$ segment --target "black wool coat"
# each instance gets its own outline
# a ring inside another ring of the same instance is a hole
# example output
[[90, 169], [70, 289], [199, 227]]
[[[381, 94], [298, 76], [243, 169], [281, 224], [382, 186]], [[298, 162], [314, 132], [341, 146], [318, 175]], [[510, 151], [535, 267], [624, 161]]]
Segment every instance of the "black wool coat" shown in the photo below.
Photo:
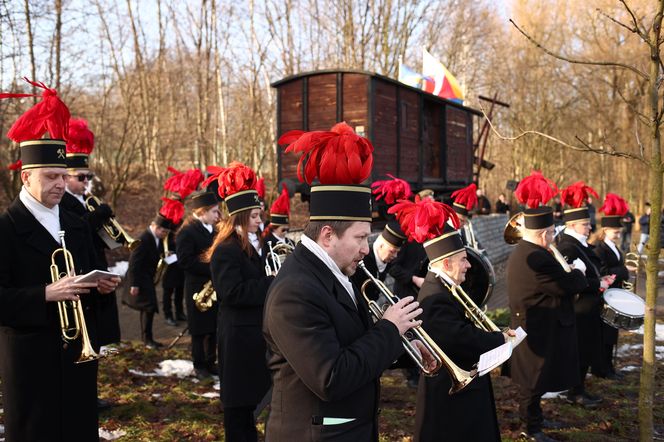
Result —
[[[97, 392], [96, 375], [98, 362], [74, 363], [81, 353], [81, 338], [65, 346], [62, 340], [56, 302], [45, 302], [45, 286], [51, 283], [50, 265], [52, 252], [61, 247], [17, 198], [0, 217], [0, 237], [4, 238], [0, 252], [0, 376], [2, 380], [4, 412], [5, 437], [7, 441], [86, 441], [98, 439]], [[96, 258], [88, 225], [66, 210], [60, 210], [60, 225], [64, 231], [67, 248], [72, 254], [77, 274], [83, 274], [95, 269]], [[86, 324], [93, 347], [97, 350], [97, 300], [100, 295], [95, 291], [81, 296]], [[59, 267], [64, 271], [62, 254], [58, 254], [57, 261]]]
[[[139, 238], [141, 242], [137, 248], [132, 251], [129, 261], [127, 275], [126, 285], [126, 290], [123, 295], [123, 303], [136, 310], [152, 312], [158, 312], [158, 304], [154, 282], [156, 268], [160, 258], [163, 253], [163, 241], [159, 240], [158, 246], [155, 239], [149, 227], [143, 232]], [[131, 286], [139, 287], [139, 294], [133, 297], [129, 292]]]
[[[436, 377], [421, 377], [418, 387], [416, 412], [415, 441], [424, 442], [445, 441], [500, 441], [500, 433], [496, 412], [490, 374], [477, 378], [462, 390], [453, 395], [448, 395], [453, 382], [444, 367]], [[419, 299], [423, 312], [420, 318], [423, 322], [422, 327], [454, 363], [464, 370], [470, 370], [479, 360], [481, 354], [505, 343], [502, 332], [486, 332], [475, 326], [466, 316], [463, 307], [453, 297], [448, 288], [443, 285], [432, 272], [429, 272], [420, 290]]]
[[202, 261], [201, 255], [212, 245], [215, 233], [214, 229], [210, 234], [199, 220], [192, 218], [179, 231], [176, 238], [178, 261], [185, 274], [184, 287], [184, 293], [189, 331], [190, 335], [200, 335], [216, 333], [217, 329], [218, 302], [214, 302], [206, 312], [202, 312], [195, 306], [193, 295], [201, 290], [204, 284], [211, 280], [210, 264]]
[[270, 386], [270, 378], [266, 363], [266, 345], [261, 332], [262, 326], [262, 314], [268, 287], [274, 278], [266, 276], [261, 258], [253, 248], [250, 256], [245, 253], [241, 246], [239, 238], [234, 232], [229, 238], [217, 246], [211, 258], [210, 265], [212, 279], [219, 303], [218, 316], [218, 352], [220, 364], [221, 398], [224, 407], [238, 407], [255, 406], [262, 400]]
[[573, 237], [563, 232], [560, 236], [558, 247], [559, 251], [564, 255], [568, 263], [572, 263], [577, 258], [582, 260], [586, 266], [585, 276], [589, 286], [579, 292], [574, 303], [578, 341], [579, 358], [581, 366], [591, 365], [600, 363], [601, 335], [602, 323], [600, 317], [602, 302], [600, 287], [600, 271], [601, 263], [594, 251], [594, 246], [590, 244], [586, 247]]
[[184, 286], [185, 278], [184, 270], [182, 269], [179, 257], [179, 251], [176, 244], [176, 235], [172, 231], [168, 237], [169, 252], [176, 253], [178, 260], [167, 266], [162, 281], [162, 286], [164, 289], [169, 288], [176, 288]]
[[427, 272], [428, 259], [426, 253], [422, 244], [414, 241], [404, 243], [397, 256], [392, 262], [388, 273], [395, 279], [394, 288], [394, 293], [397, 297], [402, 298], [409, 296], [413, 296], [417, 299], [419, 289], [416, 285], [412, 283], [412, 276], [417, 276], [424, 277]]
[[579, 361], [573, 300], [574, 296], [587, 287], [588, 282], [580, 270], [572, 270], [568, 274], [548, 250], [522, 239], [516, 246], [507, 262], [507, 288], [511, 318], [511, 328], [515, 329], [520, 326], [527, 332], [528, 336], [514, 351], [510, 361], [512, 379], [516, 384], [528, 389], [535, 394], [550, 391], [561, 391], [579, 383]]
[[[263, 331], [270, 352], [269, 365], [273, 382], [271, 410], [267, 426], [268, 440], [275, 442], [333, 441], [337, 442], [378, 441], [377, 415], [379, 404], [380, 374], [404, 352], [398, 330], [390, 321], [380, 320], [372, 325], [366, 305], [356, 290], [357, 308], [349, 294], [324, 263], [302, 244], [298, 244], [270, 287], [265, 307]], [[331, 417], [341, 421], [330, 422]]]
[[[100, 296], [98, 302], [99, 307], [98, 318], [98, 333], [99, 345], [105, 345], [113, 343], [119, 343], [121, 339], [121, 333], [118, 310], [116, 292], [114, 291], [110, 293]], [[71, 212], [89, 224], [97, 259], [97, 268], [104, 270], [108, 270], [108, 264], [105, 251], [108, 247], [96, 232], [103, 226], [95, 215], [91, 216], [92, 212], [88, 211], [76, 198], [66, 191], [60, 204], [60, 208]]]
[[[617, 257], [611, 248], [603, 241], [600, 241], [595, 247], [594, 251], [600, 261], [600, 272], [602, 276], [614, 274], [616, 278], [610, 288], [622, 288], [623, 281], [629, 281], [629, 272], [624, 263], [624, 253], [617, 247], [620, 257]], [[617, 344], [618, 338], [618, 329], [612, 327], [602, 322], [602, 343], [609, 345], [613, 345]]]

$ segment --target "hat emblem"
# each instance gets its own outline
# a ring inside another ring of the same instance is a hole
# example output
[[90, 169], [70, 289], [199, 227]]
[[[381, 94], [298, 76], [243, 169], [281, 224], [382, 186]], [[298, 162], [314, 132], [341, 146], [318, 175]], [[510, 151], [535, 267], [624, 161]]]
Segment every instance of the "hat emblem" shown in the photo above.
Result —
[[57, 148], [57, 154], [59, 159], [64, 159], [66, 158], [65, 151], [63, 148], [59, 148], [58, 150]]

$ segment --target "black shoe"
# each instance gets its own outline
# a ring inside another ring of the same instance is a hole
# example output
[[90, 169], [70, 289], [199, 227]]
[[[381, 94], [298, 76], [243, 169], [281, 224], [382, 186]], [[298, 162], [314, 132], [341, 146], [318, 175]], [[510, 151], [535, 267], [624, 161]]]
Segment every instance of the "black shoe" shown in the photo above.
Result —
[[160, 343], [151, 339], [149, 339], [144, 341], [146, 348], [151, 349], [159, 349], [163, 347], [163, 344]]
[[182, 312], [178, 312], [176, 315], [176, 320], [181, 321], [186, 321], [187, 319], [186, 315]]
[[531, 433], [522, 432], [519, 437], [521, 441], [522, 440], [541, 442], [545, 442], [556, 441], [544, 433], [540, 431], [539, 432], [535, 432]]
[[202, 380], [209, 379], [213, 376], [212, 375], [207, 369], [194, 369], [194, 374], [196, 378], [202, 381]]
[[165, 321], [166, 323], [167, 324], [171, 326], [177, 326], [177, 325], [176, 321], [172, 318], [171, 317], [167, 317]]
[[97, 407], [98, 411], [106, 410], [112, 407], [113, 405], [113, 403], [109, 401], [98, 398], [97, 401]]
[[595, 408], [602, 402], [602, 398], [584, 392], [580, 394], [569, 394], [568, 392], [566, 399], [568, 403], [581, 406], [585, 408]]
[[563, 429], [568, 427], [564, 424], [560, 422], [544, 419], [541, 425], [543, 429], [558, 430]]

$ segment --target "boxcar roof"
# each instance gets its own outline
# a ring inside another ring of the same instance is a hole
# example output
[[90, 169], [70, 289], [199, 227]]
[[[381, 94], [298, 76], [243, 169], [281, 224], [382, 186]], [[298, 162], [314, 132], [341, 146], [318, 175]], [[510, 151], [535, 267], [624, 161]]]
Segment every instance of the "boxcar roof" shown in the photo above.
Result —
[[303, 78], [317, 75], [335, 73], [348, 73], [361, 74], [376, 78], [396, 85], [403, 88], [409, 89], [415, 92], [426, 96], [426, 98], [435, 101], [439, 101], [441, 104], [450, 105], [479, 116], [483, 116], [481, 112], [473, 108], [467, 107], [453, 101], [438, 97], [414, 87], [407, 85], [396, 80], [373, 72], [367, 71], [347, 69], [329, 69], [325, 70], [309, 71], [289, 76], [271, 83], [272, 87], [277, 88], [289, 82]]

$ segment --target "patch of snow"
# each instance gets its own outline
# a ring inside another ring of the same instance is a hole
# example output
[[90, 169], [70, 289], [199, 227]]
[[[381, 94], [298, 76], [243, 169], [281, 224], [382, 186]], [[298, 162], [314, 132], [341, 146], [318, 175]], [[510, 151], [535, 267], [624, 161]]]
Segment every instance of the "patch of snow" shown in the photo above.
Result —
[[656, 346], [655, 349], [656, 358], [659, 359], [664, 359], [664, 346]]
[[617, 351], [617, 355], [618, 357], [622, 357], [632, 353], [638, 352], [642, 351], [643, 345], [641, 344], [623, 344], [618, 347]]
[[123, 279], [126, 274], [128, 269], [128, 261], [119, 261], [113, 266], [108, 268], [108, 272], [119, 274]]
[[543, 395], [542, 394], [542, 399], [552, 399], [561, 398], [561, 394], [567, 391], [561, 391], [559, 392], [548, 392]]
[[99, 430], [99, 437], [109, 441], [118, 439], [121, 437], [126, 435], [126, 431], [120, 429], [111, 431], [105, 430], [106, 429], [100, 427]]
[[[657, 323], [655, 326], [656, 337], [656, 341], [664, 341], [664, 324]], [[644, 333], [644, 327], [643, 325], [638, 329], [630, 332], [643, 335]]]
[[202, 394], [198, 393], [193, 393], [197, 396], [213, 399], [215, 399], [219, 397], [219, 393], [215, 392], [207, 392]]
[[627, 366], [620, 369], [620, 371], [625, 372], [640, 371], [640, 367], [634, 366]]
[[4, 434], [4, 425], [0, 424], [0, 434]]
[[155, 373], [160, 376], [174, 376], [179, 378], [183, 378], [195, 375], [194, 372], [193, 362], [189, 360], [183, 360], [179, 359], [177, 360], [164, 360], [159, 363], [160, 368], [156, 369]]
[[155, 398], [160, 398], [161, 396], [161, 394], [157, 393], [152, 393], [151, 396]]
[[132, 369], [128, 369], [128, 371], [132, 374], [139, 376], [148, 377], [159, 376], [155, 373], [149, 373], [143, 372], [139, 370]]
[[214, 385], [213, 384], [213, 389], [217, 391], [221, 390], [220, 389], [220, 382], [217, 377], [217, 379]]

